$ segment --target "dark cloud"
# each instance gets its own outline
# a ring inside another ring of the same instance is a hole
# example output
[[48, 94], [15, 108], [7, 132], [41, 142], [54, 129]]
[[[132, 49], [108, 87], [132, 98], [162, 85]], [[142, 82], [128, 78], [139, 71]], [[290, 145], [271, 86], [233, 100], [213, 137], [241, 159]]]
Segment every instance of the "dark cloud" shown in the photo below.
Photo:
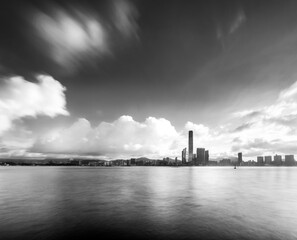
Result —
[[235, 128], [232, 132], [240, 132], [244, 130], [248, 129], [255, 123], [245, 123]]
[[19, 1], [13, 0], [9, 3], [5, 3], [0, 11], [1, 15], [1, 24], [0, 26], [3, 36], [0, 41], [0, 51], [1, 55], [0, 62], [7, 67], [7, 69], [14, 73], [24, 74], [32, 72], [46, 72], [52, 74], [76, 74], [84, 70], [95, 71], [96, 67], [102, 63], [102, 58], [108, 56], [112, 56], [114, 52], [122, 51], [131, 44], [135, 44], [134, 40], [138, 40], [138, 26], [137, 24], [138, 12], [137, 8], [132, 1], [127, 0], [121, 1], [116, 0], [108, 1], [86, 1], [82, 2], [76, 1]]

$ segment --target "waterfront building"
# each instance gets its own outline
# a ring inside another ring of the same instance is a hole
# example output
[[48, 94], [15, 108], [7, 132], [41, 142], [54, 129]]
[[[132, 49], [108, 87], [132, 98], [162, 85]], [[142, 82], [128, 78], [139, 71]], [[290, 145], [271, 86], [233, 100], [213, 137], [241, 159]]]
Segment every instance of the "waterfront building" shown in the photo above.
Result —
[[205, 165], [205, 148], [197, 148], [196, 152], [197, 160], [195, 164], [196, 165], [201, 165], [199, 164]]
[[264, 164], [264, 160], [263, 156], [257, 156], [257, 165], [259, 166], [263, 166]]
[[238, 155], [238, 162], [237, 162], [239, 166], [241, 165], [242, 161], [242, 152], [239, 152]]
[[282, 165], [282, 156], [280, 155], [275, 155], [274, 158], [274, 165], [278, 166]]
[[205, 165], [208, 165], [209, 163], [209, 150], [206, 150], [205, 153]]
[[225, 166], [230, 166], [231, 164], [231, 159], [223, 159], [220, 161], [220, 165]]
[[287, 166], [291, 166], [295, 165], [295, 162], [294, 155], [285, 155], [285, 160], [284, 164]]
[[272, 157], [270, 156], [265, 156], [264, 159], [265, 165], [271, 165], [272, 161]]
[[182, 151], [182, 164], [185, 165], [186, 163], [186, 156], [187, 148], [184, 148]]
[[130, 161], [131, 166], [136, 166], [136, 159], [135, 158], [131, 158], [131, 163]]
[[188, 138], [189, 136], [188, 147], [189, 151], [188, 156], [188, 162], [192, 162], [193, 160], [193, 131], [189, 131], [189, 135]]

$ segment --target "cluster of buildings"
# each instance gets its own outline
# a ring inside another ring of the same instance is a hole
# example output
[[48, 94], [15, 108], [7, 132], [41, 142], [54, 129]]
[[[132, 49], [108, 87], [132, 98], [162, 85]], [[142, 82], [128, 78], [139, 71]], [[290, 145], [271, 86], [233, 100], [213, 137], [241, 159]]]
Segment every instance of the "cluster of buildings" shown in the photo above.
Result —
[[175, 159], [167, 157], [159, 160], [144, 158], [146, 157], [138, 158], [132, 158], [127, 160], [121, 159], [113, 160], [109, 161], [96, 159], [74, 159], [70, 158], [60, 159], [12, 159], [0, 159], [0, 165], [8, 166], [13, 165], [24, 165], [59, 166], [230, 166], [234, 165], [241, 166], [296, 166], [297, 164], [294, 158], [294, 155], [285, 155], [284, 158], [280, 155], [275, 155], [272, 160], [272, 156], [258, 156], [257, 161], [251, 160], [247, 161], [243, 161], [243, 156], [241, 152], [238, 153], [237, 158], [235, 156], [233, 159], [225, 158], [219, 161], [210, 161], [209, 156], [209, 151], [204, 148], [197, 148], [194, 154], [193, 139], [193, 131], [188, 131], [188, 152], [186, 147], [181, 151], [181, 160], [178, 160], [176, 156]]
[[272, 161], [272, 156], [258, 156], [257, 159], [257, 165], [260, 166], [268, 165], [283, 166], [281, 165], [288, 166], [292, 166], [296, 165], [295, 158], [294, 160], [294, 155], [285, 155], [284, 157], [284, 161], [281, 155], [275, 155]]
[[189, 131], [188, 142], [188, 156], [187, 153], [187, 148], [184, 148], [182, 151], [182, 155], [181, 157], [182, 161], [182, 165], [197, 166], [201, 165], [204, 166], [209, 164], [209, 150], [207, 150], [204, 148], [198, 148], [196, 149], [196, 153], [193, 153], [193, 131]]
[[228, 158], [223, 159], [218, 162], [209, 160], [209, 150], [205, 150], [205, 148], [197, 148], [195, 153], [193, 153], [193, 131], [189, 131], [188, 136], [188, 153], [186, 148], [184, 148], [181, 153], [182, 165], [187, 166], [207, 166], [205, 165], [212, 166], [230, 166], [234, 165], [243, 166], [293, 166], [297, 165], [293, 155], [285, 155], [284, 162], [281, 155], [275, 155], [272, 161], [272, 156], [258, 156], [256, 161], [251, 160], [244, 162], [242, 156], [242, 152], [239, 152], [237, 158], [232, 160]]

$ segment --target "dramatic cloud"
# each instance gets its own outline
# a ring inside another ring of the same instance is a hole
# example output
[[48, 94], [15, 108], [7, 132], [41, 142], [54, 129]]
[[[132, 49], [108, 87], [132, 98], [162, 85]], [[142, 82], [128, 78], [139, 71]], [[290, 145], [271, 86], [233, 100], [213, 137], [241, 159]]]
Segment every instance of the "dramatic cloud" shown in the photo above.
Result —
[[[89, 65], [94, 65], [94, 61], [113, 54], [113, 48], [117, 45], [123, 46], [124, 40], [133, 36], [137, 38], [137, 25], [136, 20], [138, 16], [138, 12], [135, 6], [130, 1], [120, 0], [109, 1], [108, 8], [108, 14], [101, 14], [101, 11], [97, 11], [96, 4], [92, 8], [86, 4], [86, 5], [75, 4], [71, 6], [54, 4], [48, 5], [45, 12], [35, 9], [31, 11], [33, 16], [31, 23], [36, 31], [37, 35], [46, 45], [40, 43], [36, 42], [43, 51], [53, 60], [59, 65], [70, 71], [76, 71], [78, 67]], [[102, 5], [102, 9], [107, 7]]]
[[201, 124], [195, 124], [191, 122], [187, 122], [181, 131], [176, 131], [175, 127], [167, 120], [163, 118], [148, 117], [144, 122], [135, 121], [131, 116], [122, 116], [112, 123], [102, 122], [96, 127], [92, 128], [89, 121], [85, 119], [80, 119], [67, 129], [52, 132], [37, 141], [34, 146], [30, 151], [48, 154], [93, 155], [110, 158], [126, 158], [144, 156], [153, 158], [172, 157], [180, 157], [180, 150], [188, 146], [188, 131], [193, 129], [194, 135], [194, 147], [204, 147], [210, 150], [213, 157], [224, 155], [226, 150], [226, 146], [221, 136], [216, 132]]
[[52, 14], [48, 14], [41, 12], [37, 12], [33, 23], [38, 32], [40, 37], [47, 43], [49, 47], [48, 52], [52, 58], [59, 64], [68, 68], [76, 67], [82, 61], [87, 58], [98, 56], [109, 52], [107, 42], [107, 34], [99, 18], [91, 12], [76, 11], [72, 11], [73, 14], [56, 7], [57, 8], [53, 8]]
[[60, 153], [92, 155], [99, 155], [112, 157], [126, 156], [124, 157], [135, 156], [140, 156], [144, 155], [149, 156], [159, 156], [170, 153], [172, 147], [179, 135], [175, 129], [168, 120], [161, 118], [159, 119], [152, 117], [147, 118], [144, 122], [138, 122], [129, 116], [123, 116], [111, 123], [101, 122], [97, 127], [92, 128], [88, 120], [84, 119], [80, 119], [69, 128], [58, 132], [53, 133], [37, 142], [32, 150], [51, 153]]
[[52, 130], [46, 135], [37, 140], [32, 148], [28, 151], [29, 153], [50, 154], [64, 154], [64, 156], [98, 156], [104, 158], [126, 158], [144, 156], [153, 158], [172, 157], [180, 157], [180, 153], [182, 149], [188, 146], [188, 131], [193, 129], [194, 135], [194, 152], [197, 147], [203, 147], [209, 150], [211, 159], [220, 159], [226, 157], [235, 157], [238, 152], [243, 152], [244, 160], [255, 159], [256, 155], [291, 154], [297, 154], [297, 149], [296, 145], [297, 139], [297, 127], [295, 123], [297, 122], [296, 104], [297, 100], [297, 83], [294, 84], [281, 92], [277, 100], [272, 104], [261, 108], [245, 110], [233, 114], [233, 119], [228, 123], [214, 128], [210, 128], [202, 124], [198, 124], [191, 122], [187, 122], [181, 130], [177, 131], [175, 127], [167, 120], [163, 118], [148, 117], [145, 121], [141, 122], [136, 121], [130, 116], [122, 116], [118, 119], [112, 122], [101, 122], [96, 127], [92, 127], [89, 121], [83, 118], [79, 119], [68, 128], [61, 130]]
[[43, 75], [39, 75], [35, 78], [39, 82], [35, 83], [27, 81], [22, 77], [18, 76], [1, 79], [0, 84], [0, 134], [11, 128], [14, 120], [29, 116], [34, 117], [38, 115], [43, 115], [51, 117], [54, 117], [58, 115], [68, 115], [66, 108], [66, 102], [64, 92], [66, 89], [56, 80], [49, 76]]
[[241, 126], [236, 128], [240, 141], [233, 145], [232, 150], [241, 150], [247, 153], [254, 152], [262, 152], [262, 154], [271, 154], [276, 153], [289, 154], [293, 154], [297, 153], [297, 146], [295, 146], [297, 141], [297, 96], [297, 81], [288, 88], [281, 91], [275, 103], [261, 108], [242, 111], [234, 114], [236, 120], [244, 121]]

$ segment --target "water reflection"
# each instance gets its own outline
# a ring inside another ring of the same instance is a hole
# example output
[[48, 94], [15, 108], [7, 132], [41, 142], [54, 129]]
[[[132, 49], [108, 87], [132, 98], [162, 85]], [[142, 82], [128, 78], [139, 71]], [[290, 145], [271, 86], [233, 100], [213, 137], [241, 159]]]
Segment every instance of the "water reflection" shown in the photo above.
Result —
[[297, 177], [297, 168], [277, 168], [273, 167], [253, 168], [244, 167], [236, 169], [220, 167], [129, 167], [98, 168], [74, 167], [0, 167], [0, 209], [1, 213], [0, 226], [1, 239], [54, 239], [70, 237], [79, 239], [100, 236], [107, 233], [109, 237], [128, 237], [154, 239], [194, 239], [198, 238], [209, 239], [297, 239], [297, 217], [295, 213], [297, 209], [296, 201], [297, 197], [296, 181]]

